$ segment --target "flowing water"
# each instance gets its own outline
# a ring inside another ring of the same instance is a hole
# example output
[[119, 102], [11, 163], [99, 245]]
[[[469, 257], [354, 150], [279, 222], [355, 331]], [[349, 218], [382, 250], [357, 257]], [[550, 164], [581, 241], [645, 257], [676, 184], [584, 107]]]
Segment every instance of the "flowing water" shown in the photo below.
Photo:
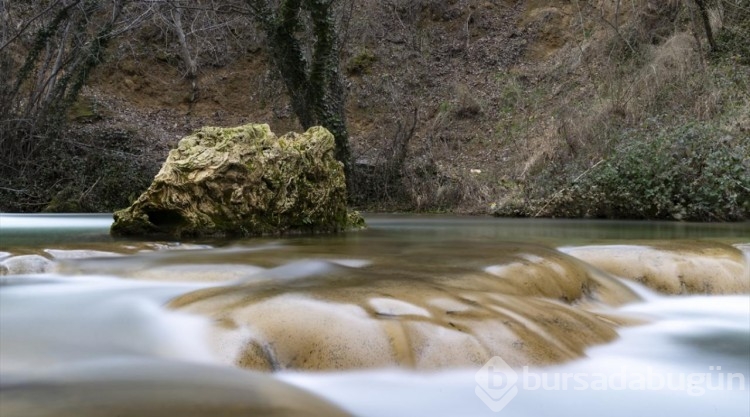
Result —
[[0, 215], [0, 416], [344, 416], [475, 416], [610, 415], [749, 416], [750, 408], [750, 225], [530, 220], [412, 216], [368, 216], [369, 229], [341, 235], [229, 241], [164, 242], [110, 239], [107, 233], [112, 218], [105, 215]]

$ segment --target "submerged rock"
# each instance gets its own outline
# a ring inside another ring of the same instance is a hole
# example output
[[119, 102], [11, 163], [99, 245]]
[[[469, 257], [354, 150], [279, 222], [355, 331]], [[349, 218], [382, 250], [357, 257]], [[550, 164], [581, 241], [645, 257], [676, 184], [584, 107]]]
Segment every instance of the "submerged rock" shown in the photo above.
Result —
[[122, 256], [122, 254], [114, 252], [106, 251], [83, 249], [45, 249], [44, 252], [50, 255], [54, 260], [78, 259], [112, 257]]
[[[172, 300], [170, 307], [210, 318], [215, 325], [212, 344], [223, 361], [254, 370], [337, 370], [394, 367], [427, 370], [455, 367], [480, 367], [494, 356], [499, 356], [512, 366], [553, 364], [580, 358], [588, 347], [610, 341], [617, 337], [617, 328], [631, 320], [615, 315], [607, 308], [638, 300], [638, 296], [622, 283], [574, 258], [544, 247], [512, 244], [496, 246], [496, 254], [491, 257], [493, 264], [484, 268], [459, 269], [429, 268], [429, 261], [418, 262], [419, 256], [375, 258], [367, 267], [350, 267], [332, 262], [315, 261], [297, 262], [259, 272], [252, 280], [191, 292]], [[472, 258], [467, 251], [465, 257], [478, 266], [484, 257]], [[272, 258], [272, 254], [264, 253], [262, 259]]]
[[572, 247], [563, 249], [569, 254], [613, 275], [636, 281], [662, 294], [740, 294], [750, 292], [750, 268], [743, 253], [739, 248], [715, 242], [691, 242], [687, 243], [673, 242], [653, 242], [648, 245], [613, 245]]
[[43, 256], [31, 254], [32, 255], [24, 255], [14, 256], [3, 260], [0, 264], [0, 275], [17, 275], [32, 274], [45, 273], [50, 271], [54, 263]]
[[342, 164], [334, 158], [334, 137], [323, 127], [313, 127], [303, 134], [291, 133], [277, 138], [266, 124], [250, 124], [233, 128], [206, 127], [182, 139], [177, 148], [171, 151], [167, 160], [149, 188], [128, 208], [115, 213], [111, 234], [125, 236], [164, 235], [172, 237], [199, 236], [238, 236], [336, 232], [365, 225], [360, 216], [347, 210], [345, 181]]
[[130, 359], [123, 358], [57, 367], [47, 372], [28, 377], [5, 374], [0, 386], [0, 414], [4, 417], [107, 417], [128, 416], [151, 417], [177, 416], [184, 417], [237, 417], [258, 416], [281, 417], [346, 417], [351, 415], [322, 398], [268, 375], [212, 365], [138, 358]]

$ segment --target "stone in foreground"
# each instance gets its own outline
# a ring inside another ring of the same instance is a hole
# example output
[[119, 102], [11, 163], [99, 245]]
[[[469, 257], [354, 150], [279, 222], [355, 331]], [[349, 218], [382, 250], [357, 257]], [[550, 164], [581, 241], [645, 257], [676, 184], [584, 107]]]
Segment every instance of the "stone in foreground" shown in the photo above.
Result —
[[294, 233], [331, 233], [364, 226], [364, 222], [358, 214], [348, 212], [346, 205], [346, 187], [342, 164], [334, 158], [334, 137], [323, 127], [313, 127], [303, 134], [291, 133], [277, 138], [266, 124], [249, 124], [233, 128], [206, 127], [182, 139], [177, 148], [171, 151], [165, 163], [150, 186], [129, 208], [115, 212], [110, 234], [121, 236], [209, 237], [271, 235]]

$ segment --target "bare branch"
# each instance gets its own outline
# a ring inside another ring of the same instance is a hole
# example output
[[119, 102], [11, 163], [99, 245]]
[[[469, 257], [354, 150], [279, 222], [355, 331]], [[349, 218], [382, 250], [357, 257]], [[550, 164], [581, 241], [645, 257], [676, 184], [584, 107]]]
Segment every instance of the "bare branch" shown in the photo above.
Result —
[[[26, 31], [31, 24], [45, 15], [51, 10], [55, 8], [63, 0], [57, 0], [52, 3], [46, 8], [31, 18], [23, 24], [21, 26], [17, 33], [1, 45], [0, 46], [0, 52]], [[65, 7], [67, 8], [72, 8], [75, 4], [79, 3], [79, 0]]]

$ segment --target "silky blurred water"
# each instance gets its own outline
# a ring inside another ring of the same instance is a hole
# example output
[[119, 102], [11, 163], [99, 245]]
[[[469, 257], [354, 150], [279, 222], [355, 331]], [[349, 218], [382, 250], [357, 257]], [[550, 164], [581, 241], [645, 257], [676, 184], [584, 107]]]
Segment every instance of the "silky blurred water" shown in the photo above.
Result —
[[[104, 215], [1, 215], [0, 220], [0, 262], [18, 256], [38, 256], [50, 261], [43, 273], [12, 274], [0, 277], [0, 403], [13, 404], [19, 391], [33, 399], [50, 394], [41, 386], [71, 387], [73, 396], [82, 380], [119, 389], [148, 382], [173, 392], [204, 392], [194, 400], [205, 402], [230, 390], [249, 389], [243, 372], [224, 364], [212, 351], [209, 319], [165, 307], [169, 300], [192, 291], [228, 285], [262, 285], [293, 289], [313, 285], [334, 285], [335, 277], [401, 275], [405, 281], [421, 274], [447, 274], [492, 268], [499, 253], [520, 245], [543, 245], [550, 248], [608, 243], [641, 244], [656, 240], [688, 242], [695, 240], [734, 243], [750, 242], [749, 224], [705, 224], [492, 219], [451, 217], [367, 216], [370, 229], [342, 235], [226, 241], [160, 242], [111, 239], [106, 232], [112, 218]], [[588, 349], [586, 358], [559, 365], [505, 370], [516, 374], [516, 395], [497, 413], [477, 396], [479, 367], [421, 372], [400, 369], [307, 373], [283, 371], [269, 377], [304, 389], [358, 416], [476, 416], [601, 415], [750, 416], [750, 298], [747, 294], [720, 296], [662, 296], [635, 283], [626, 282], [643, 299], [606, 312], [644, 321], [642, 325], [623, 328], [617, 341]], [[135, 390], [131, 401], [155, 402], [158, 398]], [[655, 383], [671, 374], [673, 386]], [[6, 408], [2, 417], [12, 417], [18, 408]], [[107, 406], [114, 407], [124, 399], [113, 397]]]

